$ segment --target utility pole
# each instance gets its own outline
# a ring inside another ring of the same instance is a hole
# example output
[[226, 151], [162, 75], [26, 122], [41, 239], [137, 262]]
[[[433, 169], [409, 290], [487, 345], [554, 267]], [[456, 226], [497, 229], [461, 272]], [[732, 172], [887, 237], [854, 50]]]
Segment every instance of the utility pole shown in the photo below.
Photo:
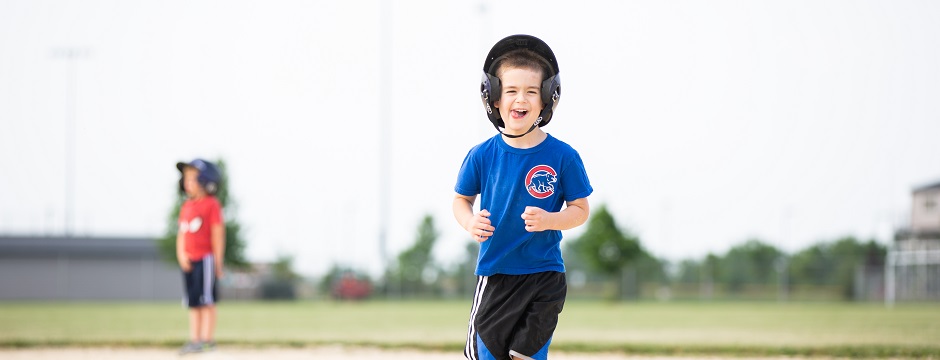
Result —
[[66, 60], [66, 111], [64, 131], [65, 151], [65, 171], [64, 178], [65, 182], [64, 227], [64, 238], [71, 238], [73, 234], [74, 220], [74, 194], [75, 132], [77, 76], [77, 60], [86, 57], [91, 53], [87, 49], [74, 47], [66, 47], [53, 50], [52, 58]]
[[[789, 299], [789, 259], [786, 254], [782, 254], [775, 260], [775, 266], [778, 273], [778, 302], [787, 302]], [[790, 232], [790, 226], [792, 214], [792, 209], [788, 206], [783, 211], [781, 215], [781, 244], [780, 248], [781, 252], [789, 242]]]
[[380, 139], [379, 146], [379, 169], [380, 173], [379, 190], [379, 249], [382, 267], [385, 277], [385, 295], [388, 296], [389, 290], [389, 261], [387, 245], [390, 189], [389, 185], [390, 177], [390, 164], [391, 160], [390, 137], [391, 127], [390, 123], [391, 111], [392, 53], [392, 17], [391, 0], [382, 0], [380, 4], [380, 33], [379, 76], [380, 80], [379, 103], [379, 135]]

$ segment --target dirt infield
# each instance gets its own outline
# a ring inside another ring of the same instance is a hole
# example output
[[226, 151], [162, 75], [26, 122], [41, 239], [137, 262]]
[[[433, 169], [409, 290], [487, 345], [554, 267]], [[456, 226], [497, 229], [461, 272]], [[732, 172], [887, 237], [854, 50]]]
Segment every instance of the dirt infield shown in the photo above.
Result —
[[[220, 348], [211, 352], [181, 356], [172, 349], [156, 348], [143, 349], [139, 348], [59, 348], [37, 349], [0, 349], [0, 358], [7, 360], [50, 360], [55, 359], [136, 360], [179, 359], [218, 360], [238, 360], [259, 359], [272, 360], [315, 359], [370, 360], [401, 360], [464, 359], [461, 353], [428, 352], [404, 350], [388, 350], [369, 348], [336, 347], [298, 348]], [[630, 356], [619, 354], [578, 354], [557, 352], [551, 355], [551, 360], [689, 360], [703, 358], [680, 357], [654, 357]], [[734, 358], [739, 360], [744, 358]]]

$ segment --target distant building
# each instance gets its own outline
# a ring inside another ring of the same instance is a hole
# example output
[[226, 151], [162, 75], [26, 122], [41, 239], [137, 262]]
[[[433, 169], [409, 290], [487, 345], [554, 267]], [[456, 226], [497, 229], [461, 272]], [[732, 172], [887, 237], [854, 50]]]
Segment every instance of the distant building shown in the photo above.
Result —
[[894, 242], [888, 252], [886, 264], [886, 302], [890, 304], [899, 300], [940, 300], [940, 182], [914, 188], [912, 194], [910, 227], [898, 230]]
[[940, 241], [940, 182], [914, 189], [912, 194], [911, 231], [913, 236], [934, 241]]
[[150, 238], [46, 237], [11, 236], [0, 236], [0, 300], [182, 300], [182, 281], [179, 269], [161, 259], [155, 240]]

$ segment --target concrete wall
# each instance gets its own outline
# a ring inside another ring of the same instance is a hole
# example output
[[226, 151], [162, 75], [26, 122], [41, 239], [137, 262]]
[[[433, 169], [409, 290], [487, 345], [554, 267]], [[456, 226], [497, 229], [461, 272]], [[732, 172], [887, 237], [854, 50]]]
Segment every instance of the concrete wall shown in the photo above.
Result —
[[182, 300], [182, 279], [178, 268], [159, 259], [153, 240], [143, 239], [113, 240], [118, 241], [135, 241], [134, 246], [116, 250], [112, 247], [101, 245], [100, 239], [86, 239], [50, 240], [46, 238], [37, 238], [27, 242], [18, 237], [16, 244], [5, 243], [0, 238], [0, 300]]

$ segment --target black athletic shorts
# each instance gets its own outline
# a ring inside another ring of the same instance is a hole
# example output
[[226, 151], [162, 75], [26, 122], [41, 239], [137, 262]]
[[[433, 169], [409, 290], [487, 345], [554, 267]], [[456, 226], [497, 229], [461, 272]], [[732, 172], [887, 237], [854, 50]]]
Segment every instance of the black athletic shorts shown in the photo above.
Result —
[[526, 359], [546, 360], [549, 345], [565, 300], [567, 288], [565, 274], [560, 272], [543, 272], [526, 275], [505, 275], [479, 276], [470, 317], [468, 336], [464, 354], [469, 360], [495, 359], [507, 360], [514, 356]]
[[201, 260], [191, 262], [192, 267], [190, 272], [183, 272], [184, 284], [184, 305], [193, 308], [206, 306], [215, 304], [218, 300], [218, 296], [214, 266], [213, 255], [208, 255]]

